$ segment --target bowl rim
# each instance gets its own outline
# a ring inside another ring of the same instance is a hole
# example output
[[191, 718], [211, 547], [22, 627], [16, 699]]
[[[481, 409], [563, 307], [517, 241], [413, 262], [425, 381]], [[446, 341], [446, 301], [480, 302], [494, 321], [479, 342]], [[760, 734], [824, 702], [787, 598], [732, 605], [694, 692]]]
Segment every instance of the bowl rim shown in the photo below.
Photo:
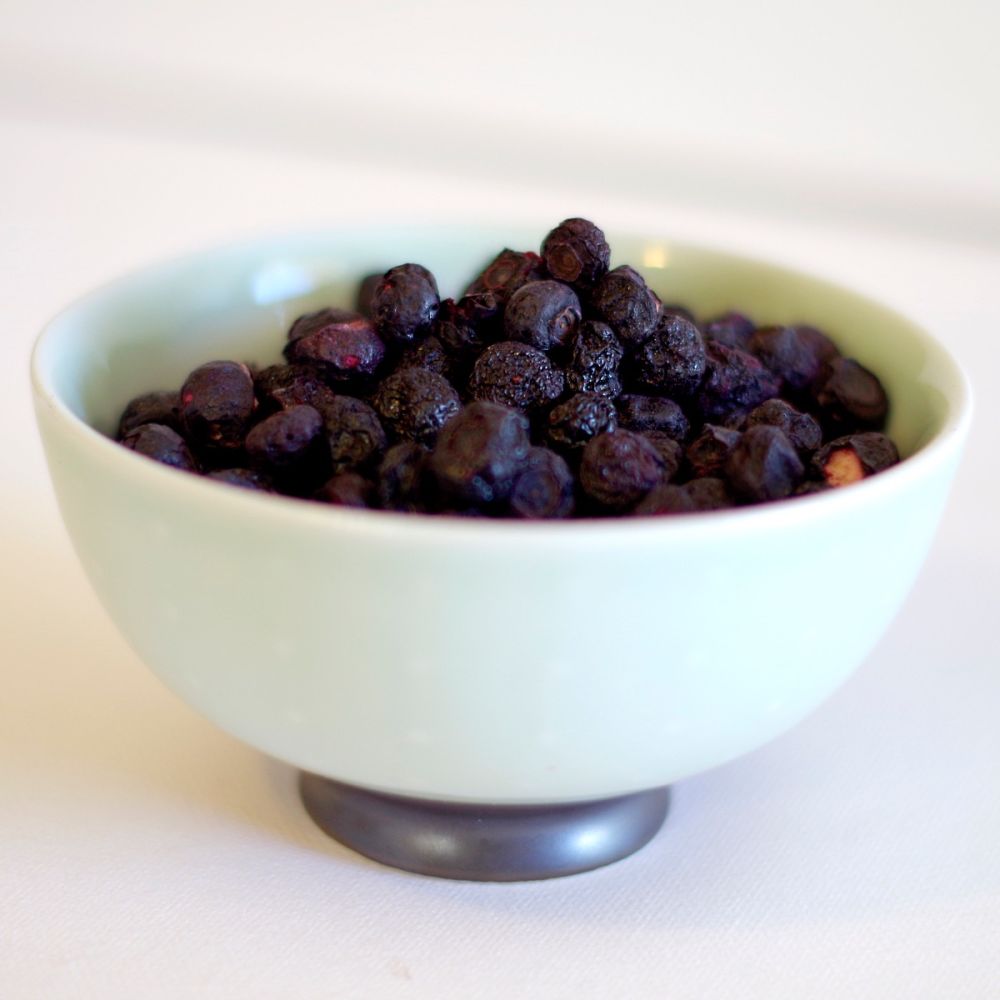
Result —
[[478, 518], [444, 514], [430, 515], [340, 507], [285, 496], [239, 489], [169, 467], [128, 451], [75, 414], [52, 385], [45, 356], [62, 320], [90, 304], [180, 265], [281, 245], [299, 245], [338, 233], [363, 232], [517, 233], [511, 226], [461, 223], [425, 224], [378, 223], [366, 226], [356, 224], [279, 231], [221, 243], [151, 261], [101, 283], [68, 303], [47, 321], [36, 336], [30, 355], [30, 375], [36, 406], [44, 406], [100, 460], [115, 463], [158, 490], [174, 490], [178, 499], [198, 506], [219, 505], [220, 514], [228, 508], [319, 530], [349, 530], [352, 535], [372, 534], [434, 544], [458, 531], [466, 542], [507, 545], [516, 537], [530, 538], [532, 545], [626, 544], [660, 537], [743, 534], [827, 517], [838, 510], [844, 513], [906, 488], [959, 450], [972, 421], [973, 393], [969, 377], [950, 350], [920, 323], [877, 299], [819, 275], [768, 259], [706, 244], [625, 230], [608, 232], [609, 241], [653, 241], [673, 248], [749, 264], [812, 283], [878, 309], [915, 332], [946, 368], [948, 410], [939, 431], [916, 452], [891, 468], [846, 488], [749, 506], [690, 513], [683, 516], [582, 518], [563, 521]]

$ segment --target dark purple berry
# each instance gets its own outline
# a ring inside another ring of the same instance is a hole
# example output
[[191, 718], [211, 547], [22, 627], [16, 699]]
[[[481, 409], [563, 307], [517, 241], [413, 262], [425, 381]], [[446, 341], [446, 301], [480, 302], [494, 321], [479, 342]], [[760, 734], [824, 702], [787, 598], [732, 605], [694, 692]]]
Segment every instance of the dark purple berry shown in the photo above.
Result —
[[314, 499], [327, 504], [357, 508], [370, 508], [374, 503], [374, 487], [371, 482], [356, 472], [342, 472], [329, 479], [314, 495]]
[[181, 431], [179, 393], [168, 391], [154, 391], [136, 397], [129, 402], [121, 415], [117, 435], [120, 441], [132, 431], [145, 424], [154, 423], [169, 427], [176, 431]]
[[632, 368], [634, 381], [641, 387], [679, 401], [688, 399], [696, 392], [704, 376], [706, 368], [706, 350], [700, 332], [696, 326], [680, 316], [669, 314], [664, 316], [652, 334], [634, 353]]
[[512, 516], [527, 519], [555, 519], [571, 517], [574, 509], [574, 480], [572, 472], [564, 459], [549, 449], [536, 447], [529, 450], [522, 470], [515, 480], [509, 499], [509, 511]]
[[746, 417], [746, 427], [764, 424], [778, 427], [782, 430], [803, 457], [807, 456], [818, 448], [822, 441], [822, 431], [820, 425], [811, 415], [801, 412], [783, 399], [773, 398], [754, 408]]
[[722, 424], [733, 418], [739, 418], [764, 401], [778, 394], [780, 387], [779, 379], [754, 356], [718, 342], [709, 342], [707, 346], [707, 370], [705, 378], [694, 404], [704, 422]]
[[491, 402], [472, 402], [442, 428], [428, 464], [444, 503], [460, 508], [473, 507], [495, 507], [507, 499], [517, 477], [524, 465], [530, 445], [528, 434], [529, 424], [527, 417], [517, 410]]
[[580, 218], [571, 218], [564, 221], [545, 237], [541, 249], [546, 268], [552, 277], [581, 289], [589, 289], [608, 270], [610, 259], [610, 249], [602, 231], [591, 222]]
[[206, 478], [248, 490], [264, 492], [274, 492], [273, 484], [267, 476], [255, 470], [243, 468], [231, 468], [211, 471], [207, 474]]
[[526, 411], [535, 411], [551, 403], [562, 395], [564, 388], [564, 373], [542, 352], [526, 344], [510, 341], [490, 345], [481, 355], [474, 366], [468, 385], [471, 396], [477, 400], [498, 403]]
[[692, 478], [683, 486], [694, 505], [696, 511], [707, 511], [725, 509], [736, 506], [736, 501], [724, 479], [712, 476]]
[[281, 484], [292, 490], [306, 486], [313, 487], [327, 477], [330, 471], [329, 453], [322, 416], [315, 408], [307, 405], [297, 405], [277, 412], [256, 425], [247, 436], [245, 445], [247, 455], [254, 467], [268, 474]]
[[542, 259], [539, 255], [532, 252], [520, 252], [504, 248], [469, 286], [464, 293], [466, 297], [486, 293], [492, 293], [502, 305], [519, 288], [526, 283], [547, 277]]
[[783, 390], [792, 393], [800, 393], [808, 388], [817, 378], [824, 362], [817, 350], [817, 343], [807, 336], [803, 336], [800, 329], [792, 326], [768, 326], [756, 329], [749, 341], [749, 351], [757, 357], [780, 379]]
[[631, 267], [623, 265], [604, 274], [596, 284], [591, 297], [591, 305], [601, 319], [610, 325], [624, 344], [631, 346], [639, 346], [651, 335], [657, 324], [659, 316], [659, 301], [648, 287], [643, 277]]
[[429, 454], [425, 449], [411, 441], [405, 441], [388, 448], [379, 466], [376, 484], [378, 504], [382, 509], [411, 512], [424, 509], [426, 505], [426, 492], [425, 476]]
[[186, 438], [195, 447], [215, 452], [240, 449], [256, 405], [252, 375], [247, 365], [229, 361], [213, 361], [198, 367], [187, 377], [180, 391], [180, 416]]
[[595, 393], [578, 393], [553, 408], [549, 413], [547, 425], [547, 439], [552, 446], [568, 454], [581, 451], [588, 441], [599, 434], [614, 431], [618, 425], [618, 416], [614, 404], [607, 398]]
[[750, 428], [743, 435], [726, 462], [725, 472], [729, 485], [738, 498], [749, 503], [761, 502], [779, 499], [788, 496], [803, 478], [804, 468], [793, 445], [779, 428], [761, 423]]
[[684, 441], [689, 432], [689, 422], [680, 406], [671, 399], [637, 394], [623, 394], [616, 401], [620, 424], [623, 428], [638, 432], [656, 431], [662, 432], [679, 441]]
[[490, 291], [465, 296], [457, 303], [450, 299], [442, 300], [436, 327], [436, 334], [446, 351], [458, 361], [472, 363], [487, 345], [498, 340], [502, 329], [502, 304], [500, 299]]
[[388, 433], [397, 440], [409, 440], [431, 447], [443, 425], [459, 411], [461, 404], [458, 394], [444, 377], [424, 368], [405, 368], [384, 379], [373, 397], [373, 405]]
[[621, 511], [631, 507], [662, 479], [665, 471], [664, 461], [654, 445], [640, 435], [624, 429], [594, 437], [585, 447], [580, 466], [580, 483], [584, 492], [603, 507]]
[[888, 410], [888, 400], [880, 381], [873, 373], [853, 359], [838, 357], [827, 365], [814, 388], [814, 398], [821, 412], [821, 419], [829, 432], [864, 430], [879, 430], [884, 426]]
[[751, 319], [744, 314], [734, 311], [729, 311], [705, 323], [703, 330], [705, 341], [713, 341], [748, 352], [750, 339], [754, 332], [755, 325]]
[[256, 394], [264, 411], [268, 412], [300, 405], [312, 406], [321, 412], [332, 403], [337, 395], [324, 381], [316, 369], [306, 365], [280, 364], [261, 369], [254, 377]]
[[373, 293], [371, 304], [373, 322], [378, 333], [385, 339], [405, 343], [418, 339], [430, 333], [439, 308], [440, 302], [436, 281], [431, 273], [421, 265], [409, 263], [398, 266], [387, 271]]
[[289, 329], [287, 337], [288, 341], [294, 341], [328, 327], [349, 328], [353, 326], [360, 328], [366, 328], [370, 326], [369, 321], [360, 312], [336, 307], [326, 307], [300, 316], [294, 321]]
[[338, 396], [333, 406], [324, 415], [333, 473], [358, 470], [365, 471], [373, 467], [379, 461], [387, 443], [385, 432], [375, 411], [366, 403], [359, 399], [348, 396]]
[[366, 317], [371, 318], [372, 314], [372, 302], [375, 290], [381, 282], [383, 275], [379, 273], [372, 273], [364, 277], [359, 284], [356, 295], [355, 305], [356, 311]]
[[[385, 356], [385, 346], [369, 320], [357, 314], [338, 310], [323, 310], [322, 314], [326, 322], [310, 318], [306, 332], [290, 340], [284, 351], [288, 362], [315, 365], [328, 383], [337, 388], [362, 385], [371, 379]], [[290, 338], [299, 323], [304, 322], [300, 319], [290, 332]]]
[[507, 301], [503, 316], [504, 335], [507, 340], [524, 342], [542, 351], [563, 346], [573, 337], [581, 320], [582, 312], [579, 299], [572, 288], [558, 281], [544, 280], [530, 282], [521, 286]]
[[681, 514], [692, 512], [697, 509], [687, 490], [683, 487], [667, 483], [661, 483], [652, 489], [635, 507], [633, 513], [640, 516]]
[[197, 465], [183, 438], [171, 428], [160, 424], [151, 423], [141, 425], [128, 433], [121, 442], [125, 447], [137, 453], [183, 471], [197, 472]]
[[601, 321], [585, 321], [580, 326], [571, 346], [570, 356], [566, 366], [566, 387], [573, 392], [592, 392], [613, 399], [621, 393], [621, 382], [619, 376], [619, 367], [624, 355], [624, 349], [611, 327]]
[[411, 368], [424, 368], [447, 379], [451, 371], [451, 363], [442, 343], [436, 336], [431, 336], [407, 347], [401, 352], [396, 365], [396, 371]]
[[661, 303], [659, 309], [659, 313], [661, 321], [668, 316], [676, 316], [685, 320], [700, 329], [700, 326], [694, 313], [688, 308], [681, 304], [675, 303]]
[[694, 477], [711, 477], [721, 473], [730, 454], [741, 438], [741, 433], [736, 430], [712, 424], [705, 424], [701, 432], [689, 445], [685, 454], [688, 466]]
[[652, 430], [642, 432], [642, 436], [655, 447], [664, 463], [664, 468], [662, 481], [666, 482], [675, 478], [683, 462], [684, 453], [682, 445], [672, 436], [662, 431]]
[[800, 324], [795, 326], [801, 340], [809, 344], [814, 354], [824, 363], [830, 362], [841, 355], [840, 350], [829, 336], [815, 327]]
[[832, 487], [845, 486], [883, 471], [899, 462], [899, 453], [891, 439], [879, 432], [865, 432], [842, 437], [828, 443], [818, 450], [812, 460], [812, 467], [826, 485]]

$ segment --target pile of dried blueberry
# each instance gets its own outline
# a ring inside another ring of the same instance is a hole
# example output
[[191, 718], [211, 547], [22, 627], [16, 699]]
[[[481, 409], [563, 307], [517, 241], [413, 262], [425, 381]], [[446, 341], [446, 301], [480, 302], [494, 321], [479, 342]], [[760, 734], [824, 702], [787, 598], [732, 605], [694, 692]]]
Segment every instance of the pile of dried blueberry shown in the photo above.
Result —
[[150, 392], [131, 401], [121, 416], [118, 437], [124, 446], [166, 464], [232, 485], [349, 506], [397, 511], [525, 518], [552, 518], [671, 514], [754, 504], [849, 485], [899, 461], [897, 448], [882, 432], [889, 403], [879, 379], [812, 326], [758, 326], [742, 313], [730, 312], [700, 323], [682, 306], [663, 304], [633, 267], [609, 268], [610, 250], [602, 231], [585, 219], [568, 219], [545, 236], [540, 254], [504, 249], [457, 299], [440, 299], [434, 276], [421, 265], [406, 263], [361, 282], [355, 311], [329, 307], [300, 317], [290, 326], [285, 363], [259, 369], [234, 361], [212, 361], [192, 371], [179, 391]]

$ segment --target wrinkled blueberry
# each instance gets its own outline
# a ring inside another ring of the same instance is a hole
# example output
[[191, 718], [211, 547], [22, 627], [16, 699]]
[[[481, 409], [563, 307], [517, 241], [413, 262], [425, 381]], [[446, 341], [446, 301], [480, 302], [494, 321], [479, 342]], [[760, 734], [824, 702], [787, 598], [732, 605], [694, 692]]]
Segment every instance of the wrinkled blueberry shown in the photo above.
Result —
[[793, 445], [779, 428], [761, 423], [750, 428], [745, 432], [727, 459], [725, 473], [729, 485], [739, 499], [751, 503], [775, 500], [789, 495], [803, 478], [804, 468]]
[[492, 291], [467, 295], [457, 302], [447, 299], [442, 301], [437, 321], [436, 334], [447, 352], [460, 362], [473, 362], [486, 346], [498, 340], [502, 330], [502, 302]]
[[121, 442], [125, 447], [137, 453], [183, 471], [197, 472], [197, 465], [183, 438], [171, 428], [165, 425], [151, 423], [141, 425], [128, 433]]
[[458, 394], [444, 377], [424, 368], [406, 368], [384, 379], [373, 397], [373, 405], [388, 433], [397, 440], [410, 440], [431, 447], [443, 425], [459, 411], [461, 404]]
[[487, 347], [476, 362], [468, 383], [469, 392], [474, 399], [502, 404], [526, 411], [537, 410], [559, 398], [564, 388], [564, 375], [544, 353], [526, 344], [510, 341], [505, 341]]
[[545, 237], [541, 249], [546, 268], [552, 277], [581, 289], [589, 289], [608, 270], [610, 259], [610, 249], [602, 231], [590, 221], [579, 218], [571, 218], [564, 221]]
[[547, 448], [535, 447], [529, 450], [522, 469], [514, 483], [508, 504], [510, 513], [515, 517], [527, 519], [553, 519], [570, 517], [574, 509], [574, 480], [572, 472], [563, 458]]
[[900, 462], [898, 450], [890, 438], [880, 432], [864, 432], [838, 438], [825, 445], [817, 451], [812, 460], [813, 469], [821, 476], [823, 482], [830, 487], [845, 486], [882, 471]]
[[661, 303], [659, 309], [660, 321], [669, 316], [676, 316], [685, 320], [700, 329], [700, 326], [695, 315], [690, 309], [679, 303]]
[[145, 424], [154, 423], [169, 427], [176, 431], [181, 431], [179, 392], [155, 391], [137, 396], [128, 403], [120, 418], [117, 435], [120, 440], [132, 431]]
[[800, 339], [808, 343], [816, 356], [824, 363], [830, 362], [840, 356], [841, 352], [835, 343], [827, 334], [812, 326], [808, 325], [798, 324], [795, 328]]
[[483, 293], [492, 293], [502, 305], [519, 288], [526, 283], [547, 277], [543, 261], [538, 254], [504, 249], [496, 256], [465, 290], [466, 297]]
[[507, 301], [503, 316], [504, 335], [507, 340], [523, 342], [543, 351], [562, 346], [570, 340], [575, 333], [581, 320], [581, 307], [579, 299], [571, 287], [558, 281], [544, 280], [526, 283], [513, 293]]
[[874, 374], [855, 360], [849, 358], [839, 357], [826, 365], [814, 388], [814, 399], [821, 411], [820, 415], [826, 429], [832, 433], [860, 430], [881, 430], [885, 423], [888, 410], [888, 400], [880, 381]]
[[430, 336], [405, 348], [400, 354], [396, 366], [397, 371], [409, 368], [424, 368], [443, 377], [448, 378], [451, 371], [451, 365], [449, 357], [441, 341], [435, 336]]
[[230, 468], [211, 471], [207, 474], [207, 478], [241, 488], [255, 491], [268, 492], [274, 492], [274, 487], [269, 477], [256, 470], [244, 468]]
[[694, 404], [704, 422], [721, 424], [734, 417], [741, 417], [764, 401], [778, 394], [780, 382], [755, 356], [717, 342], [709, 342], [707, 346], [707, 367], [706, 376]]
[[294, 321], [289, 329], [287, 336], [288, 341], [294, 341], [328, 327], [336, 327], [349, 329], [353, 326], [363, 329], [370, 326], [369, 321], [360, 312], [336, 307], [326, 307], [300, 316]]
[[580, 484], [585, 493], [604, 508], [621, 511], [632, 506], [663, 478], [665, 469], [664, 462], [655, 446], [641, 435], [624, 429], [594, 437], [584, 448], [580, 470]]
[[734, 311], [728, 311], [706, 322], [703, 328], [704, 337], [706, 341], [713, 341], [748, 352], [750, 339], [754, 332], [756, 326], [749, 317], [742, 313]]
[[614, 405], [609, 399], [596, 393], [578, 393], [553, 408], [549, 413], [547, 427], [547, 437], [550, 444], [557, 449], [569, 454], [580, 451], [590, 439], [600, 434], [614, 431], [618, 425], [618, 416]]
[[371, 406], [359, 399], [348, 396], [338, 396], [334, 404], [324, 415], [333, 473], [358, 470], [366, 471], [378, 462], [386, 446], [386, 435], [377, 415]]
[[375, 290], [381, 282], [383, 273], [373, 273], [365, 276], [359, 284], [356, 295], [355, 302], [356, 311], [366, 317], [371, 318], [372, 314], [372, 302]]
[[682, 445], [673, 437], [665, 432], [656, 430], [642, 431], [642, 436], [655, 447], [664, 463], [662, 481], [666, 482], [675, 478], [683, 462], [684, 452]]
[[800, 393], [809, 387], [817, 378], [824, 362], [817, 350], [817, 343], [808, 336], [804, 336], [799, 328], [791, 326], [767, 326], [755, 330], [749, 341], [749, 351], [761, 360], [767, 368], [779, 378], [783, 389], [792, 393]]
[[324, 310], [319, 313], [311, 314], [304, 326], [305, 332], [292, 338], [296, 328], [305, 318], [298, 320], [289, 333], [290, 339], [284, 350], [288, 362], [314, 365], [331, 385], [337, 389], [365, 384], [375, 373], [385, 357], [385, 346], [369, 320], [355, 313], [348, 313], [342, 310]]
[[609, 324], [624, 344], [628, 346], [639, 346], [653, 333], [659, 319], [659, 301], [638, 272], [625, 264], [605, 273], [596, 284], [591, 297], [591, 305], [603, 321]]
[[801, 412], [783, 399], [773, 398], [754, 408], [746, 417], [746, 427], [764, 424], [775, 426], [781, 429], [803, 457], [807, 456], [818, 448], [822, 441], [822, 431], [820, 425], [811, 415]]
[[256, 394], [265, 413], [298, 405], [312, 406], [321, 412], [332, 403], [337, 395], [325, 382], [316, 369], [306, 365], [290, 364], [280, 364], [267, 367], [256, 373], [254, 377]]
[[651, 335], [636, 351], [632, 360], [632, 376], [638, 386], [680, 401], [688, 399], [698, 389], [706, 371], [706, 350], [700, 332], [694, 324], [675, 314], [666, 314]]
[[421, 265], [409, 263], [398, 266], [387, 271], [373, 293], [371, 302], [372, 318], [378, 333], [385, 339], [403, 343], [411, 342], [430, 333], [439, 308], [440, 302], [436, 281], [431, 273]]
[[717, 510], [730, 508], [736, 505], [736, 501], [724, 479], [712, 476], [693, 478], [684, 484], [684, 488], [693, 503], [696, 510], [701, 511]]
[[319, 411], [309, 405], [295, 405], [271, 415], [251, 429], [246, 439], [246, 453], [252, 465], [293, 490], [307, 486], [314, 488], [317, 482], [321, 482], [330, 474], [330, 460], [323, 419]]
[[740, 439], [741, 433], [736, 430], [712, 424], [705, 424], [701, 432], [688, 446], [685, 455], [689, 469], [694, 477], [712, 477], [721, 473], [730, 454]]
[[525, 462], [530, 445], [528, 419], [520, 411], [492, 402], [481, 401], [468, 404], [442, 429], [428, 463], [429, 470], [445, 503], [457, 507], [494, 507], [507, 499], [515, 481]]
[[576, 336], [572, 341], [570, 357], [566, 365], [566, 387], [573, 392], [593, 392], [609, 398], [618, 396], [622, 388], [618, 370], [624, 355], [624, 349], [611, 327], [601, 321], [585, 321], [580, 326]]
[[653, 488], [635, 507], [633, 513], [640, 516], [661, 515], [668, 515], [693, 512], [696, 508], [687, 490], [682, 486], [666, 483], [661, 483]]
[[626, 429], [639, 432], [656, 431], [662, 432], [679, 441], [683, 441], [689, 433], [689, 422], [681, 407], [671, 399], [637, 394], [623, 394], [616, 401], [620, 425]]
[[368, 508], [373, 505], [375, 493], [373, 484], [363, 476], [355, 472], [342, 472], [330, 478], [314, 495], [314, 499], [328, 504], [358, 508]]
[[214, 361], [200, 366], [189, 374], [180, 391], [180, 417], [186, 438], [194, 447], [213, 451], [234, 450], [240, 448], [256, 405], [252, 375], [247, 365], [229, 361]]
[[388, 448], [379, 466], [376, 481], [378, 506], [387, 510], [411, 512], [425, 509], [426, 499], [425, 477], [429, 452], [412, 441], [405, 441]]

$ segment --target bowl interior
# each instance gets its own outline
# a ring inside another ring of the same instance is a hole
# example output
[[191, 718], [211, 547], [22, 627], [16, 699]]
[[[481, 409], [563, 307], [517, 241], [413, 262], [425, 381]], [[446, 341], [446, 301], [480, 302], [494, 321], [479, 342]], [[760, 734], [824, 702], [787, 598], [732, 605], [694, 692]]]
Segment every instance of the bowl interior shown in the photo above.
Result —
[[[156, 266], [107, 286], [53, 320], [36, 349], [36, 385], [97, 431], [110, 434], [125, 403], [140, 392], [179, 386], [190, 369], [208, 360], [228, 358], [264, 365], [278, 361], [289, 325], [299, 314], [324, 305], [351, 305], [359, 279], [407, 260], [423, 263], [436, 275], [442, 295], [458, 296], [466, 283], [501, 247], [536, 247], [540, 233], [456, 226], [427, 228], [365, 228], [266, 239], [207, 252]], [[669, 241], [610, 236], [615, 262], [637, 266], [665, 302], [684, 304], [702, 319], [732, 308], [747, 312], [759, 323], [808, 323], [826, 330], [845, 352], [879, 374], [893, 403], [888, 430], [906, 457], [958, 419], [966, 393], [963, 376], [945, 351], [916, 325], [885, 307], [829, 283], [767, 263]]]

